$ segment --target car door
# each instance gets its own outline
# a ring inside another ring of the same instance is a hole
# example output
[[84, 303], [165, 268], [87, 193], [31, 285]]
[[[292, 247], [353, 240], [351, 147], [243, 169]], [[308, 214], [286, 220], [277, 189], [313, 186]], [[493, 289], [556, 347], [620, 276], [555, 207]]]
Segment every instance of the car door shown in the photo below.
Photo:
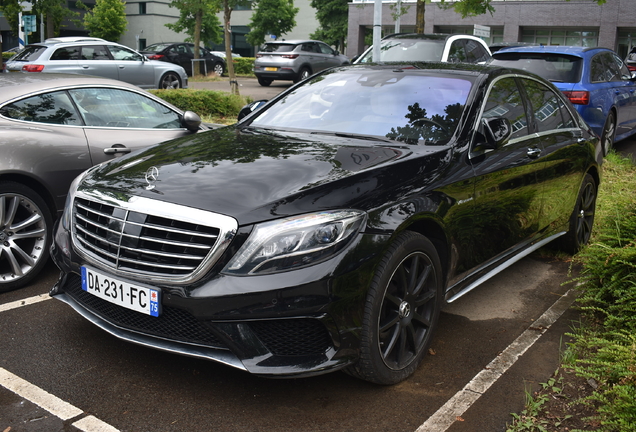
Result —
[[48, 63], [45, 67], [46, 72], [67, 73], [85, 73], [80, 67], [78, 62], [80, 58], [80, 46], [69, 46], [67, 47], [61, 47], [57, 49], [52, 53]]
[[0, 142], [2, 142], [2, 160], [0, 164], [12, 170], [28, 173], [42, 183], [49, 186], [51, 194], [55, 197], [58, 208], [62, 207], [70, 184], [75, 177], [93, 165], [87, 143], [81, 118], [65, 90], [32, 95], [5, 105], [0, 108], [0, 115], [8, 120], [0, 130]]
[[316, 44], [312, 42], [305, 42], [301, 44], [300, 51], [301, 63], [306, 64], [310, 64], [312, 71], [312, 73], [323, 69], [322, 64], [322, 59], [318, 54], [320, 50]]
[[628, 101], [628, 109], [625, 110], [625, 114], [622, 123], [618, 122], [619, 125], [624, 132], [629, 134], [633, 133], [636, 128], [636, 80], [632, 78], [631, 73], [626, 65], [620, 57], [615, 53], [611, 53], [610, 57], [614, 67], [617, 71], [617, 76], [620, 76], [621, 81], [623, 84], [623, 89], [629, 97]]
[[113, 60], [105, 46], [100, 45], [81, 46], [80, 58], [78, 61], [79, 66], [84, 74], [99, 76], [114, 79], [118, 79], [119, 74], [117, 65]]
[[320, 55], [322, 59], [321, 61], [323, 69], [331, 67], [340, 65], [340, 60], [333, 49], [324, 43], [319, 42], [317, 45], [321, 51]]
[[[470, 250], [464, 257], [466, 268], [470, 268], [506, 253], [514, 246], [531, 241], [539, 231], [542, 200], [542, 190], [537, 175], [544, 165], [540, 157], [542, 150], [541, 139], [531, 133], [524, 100], [516, 79], [512, 76], [503, 76], [494, 80], [488, 89], [469, 158], [474, 171], [475, 188], [473, 204], [474, 209]], [[505, 119], [511, 127], [511, 135], [495, 147], [482, 146], [490, 132], [487, 125], [490, 120]]]
[[82, 88], [69, 90], [70, 95], [77, 106], [86, 125], [84, 129], [93, 163], [100, 163], [114, 158], [131, 151], [192, 133], [181, 127], [180, 114], [168, 107], [142, 94], [127, 90], [110, 88]]
[[108, 45], [108, 48], [113, 58], [118, 70], [118, 79], [144, 88], [155, 87], [154, 67], [150, 62], [144, 61], [144, 57], [138, 53], [125, 47], [116, 45]]

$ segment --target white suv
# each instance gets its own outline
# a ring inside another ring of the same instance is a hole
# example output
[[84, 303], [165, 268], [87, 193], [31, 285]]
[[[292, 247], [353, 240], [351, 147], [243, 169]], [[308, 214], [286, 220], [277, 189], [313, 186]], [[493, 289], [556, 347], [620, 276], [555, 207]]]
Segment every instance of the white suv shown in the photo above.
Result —
[[484, 63], [491, 59], [491, 53], [487, 45], [482, 39], [468, 35], [418, 34], [412, 33], [408, 34], [396, 34], [387, 36], [381, 40], [381, 56], [379, 60], [373, 58], [373, 47], [371, 46], [356, 59], [353, 64], [377, 62], [429, 61], [440, 62]]
[[115, 79], [133, 84], [142, 88], [187, 88], [188, 84], [186, 72], [182, 66], [160, 61], [149, 60], [143, 55], [123, 45], [97, 38], [85, 37], [58, 38], [48, 39], [43, 43], [36, 43], [28, 45], [19, 53], [7, 61], [6, 68], [9, 72], [72, 73], [98, 76]]

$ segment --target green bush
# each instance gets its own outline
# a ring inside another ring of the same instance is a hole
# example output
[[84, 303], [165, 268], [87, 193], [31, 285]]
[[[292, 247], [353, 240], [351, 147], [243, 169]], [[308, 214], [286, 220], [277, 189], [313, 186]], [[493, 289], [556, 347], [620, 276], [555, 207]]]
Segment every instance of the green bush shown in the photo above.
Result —
[[182, 110], [189, 110], [193, 111], [202, 117], [206, 116], [236, 117], [241, 108], [247, 103], [246, 99], [240, 96], [229, 94], [224, 92], [208, 90], [180, 89], [171, 89], [167, 90], [150, 90], [150, 92], [179, 108]]
[[14, 55], [15, 55], [15, 53], [5, 52], [2, 53], [2, 58], [5, 62]]
[[239, 57], [233, 59], [234, 68], [236, 75], [253, 75], [253, 69], [255, 58], [249, 57]]

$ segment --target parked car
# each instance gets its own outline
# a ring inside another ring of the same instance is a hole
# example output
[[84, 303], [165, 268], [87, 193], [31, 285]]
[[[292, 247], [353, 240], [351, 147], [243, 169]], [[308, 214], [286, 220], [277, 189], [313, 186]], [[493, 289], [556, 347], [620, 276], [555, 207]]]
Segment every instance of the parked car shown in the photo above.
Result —
[[0, 75], [0, 178], [0, 293], [21, 287], [32, 281], [47, 261], [52, 235], [53, 220], [61, 213], [70, 183], [78, 174], [96, 164], [113, 159], [132, 150], [173, 138], [182, 137], [207, 128], [199, 125], [201, 121], [195, 113], [182, 111], [145, 91], [127, 83], [103, 78], [62, 74], [31, 74], [14, 73]]
[[[387, 36], [381, 40], [381, 55], [380, 62], [426, 61], [455, 63], [459, 62], [470, 63], [483, 63], [489, 60], [491, 55], [488, 47], [484, 41], [478, 37], [467, 35], [423, 34], [409, 33], [411, 34], [395, 34]], [[373, 46], [371, 46], [352, 62], [355, 64], [379, 62], [373, 58]]]
[[[192, 76], [193, 69], [194, 49], [194, 44], [182, 42], [184, 43], [158, 43], [150, 45], [143, 49], [141, 53], [146, 55], [150, 60], [158, 60], [179, 65], [183, 67], [188, 75]], [[205, 63], [205, 69], [201, 67], [202, 71], [207, 70], [208, 74], [214, 72], [217, 76], [222, 76], [226, 69], [226, 63], [225, 58], [214, 54], [205, 48], [200, 47], [199, 57], [200, 61]]]
[[180, 66], [164, 62], [149, 60], [143, 55], [125, 46], [98, 38], [84, 37], [61, 37], [46, 40], [42, 43], [29, 44], [26, 48], [7, 62], [7, 68], [8, 72], [53, 73], [69, 73], [99, 76], [107, 78], [116, 79], [136, 85], [142, 88], [187, 88], [188, 84], [186, 71]]
[[626, 138], [636, 133], [636, 81], [621, 58], [614, 51], [604, 48], [589, 48], [573, 46], [535, 46], [510, 48], [496, 52], [491, 63], [495, 65], [521, 69], [534, 73], [553, 82], [572, 102], [581, 116], [601, 138], [603, 151], [606, 155], [615, 142]]
[[167, 351], [213, 360], [262, 376], [289, 377], [318, 374], [339, 369], [374, 383], [393, 384], [411, 376], [427, 351], [443, 302], [453, 302], [498, 272], [552, 240], [572, 253], [588, 241], [593, 223], [601, 160], [599, 138], [583, 123], [567, 99], [553, 85], [534, 75], [499, 67], [435, 63], [408, 63], [399, 65], [357, 65], [329, 68], [284, 92], [234, 125], [161, 144], [91, 169], [73, 182], [65, 210], [57, 225], [52, 255], [62, 274], [50, 295], [67, 303], [93, 323], [121, 339]]
[[256, 55], [254, 66], [254, 72], [261, 86], [268, 86], [275, 80], [290, 80], [296, 83], [315, 73], [334, 66], [349, 64], [349, 59], [323, 42], [312, 40], [291, 40], [287, 41], [266, 42]]
[[625, 63], [631, 73], [636, 72], [636, 47], [633, 47], [628, 54], [625, 60]]

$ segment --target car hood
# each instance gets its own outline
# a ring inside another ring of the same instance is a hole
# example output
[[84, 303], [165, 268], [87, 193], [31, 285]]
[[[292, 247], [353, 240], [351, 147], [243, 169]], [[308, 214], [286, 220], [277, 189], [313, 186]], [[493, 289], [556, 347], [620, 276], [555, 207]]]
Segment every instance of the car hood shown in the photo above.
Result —
[[[98, 167], [83, 181], [82, 188], [108, 190], [119, 197], [129, 195], [140, 196], [206, 210], [234, 217], [242, 225], [290, 215], [336, 208], [352, 208], [367, 209], [384, 204], [390, 195], [399, 192], [398, 183], [412, 181], [426, 169], [426, 163], [413, 159], [424, 154], [438, 154], [431, 163], [432, 167], [439, 167], [446, 153], [438, 147], [408, 146], [399, 143], [368, 141], [302, 133], [273, 133], [256, 129], [241, 130], [234, 127], [226, 127], [167, 142], [129, 155]], [[391, 164], [404, 163], [400, 169], [387, 169]], [[379, 188], [386, 188], [386, 194], [378, 193]]]

